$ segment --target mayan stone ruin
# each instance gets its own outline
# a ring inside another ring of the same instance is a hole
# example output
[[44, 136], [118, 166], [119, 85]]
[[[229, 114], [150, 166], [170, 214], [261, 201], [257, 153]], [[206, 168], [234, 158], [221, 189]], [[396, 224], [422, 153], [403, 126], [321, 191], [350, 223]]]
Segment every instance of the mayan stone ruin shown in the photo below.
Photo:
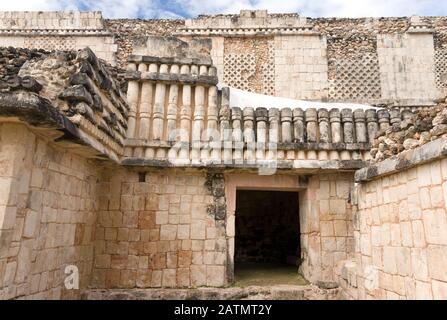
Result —
[[187, 20], [103, 19], [101, 12], [0, 12], [0, 299], [239, 299], [447, 299], [447, 17], [358, 18], [308, 18], [295, 14], [271, 14], [265, 10], [243, 11], [235, 15], [203, 15]]

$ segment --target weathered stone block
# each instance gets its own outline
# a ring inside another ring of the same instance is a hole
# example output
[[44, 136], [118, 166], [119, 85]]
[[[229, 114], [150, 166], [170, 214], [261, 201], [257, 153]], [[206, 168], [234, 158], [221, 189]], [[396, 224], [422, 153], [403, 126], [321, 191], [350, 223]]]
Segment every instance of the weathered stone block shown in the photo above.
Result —
[[215, 264], [215, 252], [213, 251], [207, 251], [203, 253], [203, 263], [206, 265], [211, 265]]
[[336, 235], [334, 233], [334, 222], [330, 221], [321, 221], [320, 224], [320, 231], [322, 235], [326, 237], [332, 236]]
[[161, 287], [162, 285], [162, 276], [163, 272], [160, 270], [154, 270], [153, 272], [152, 270], [151, 287]]
[[207, 286], [218, 287], [223, 286], [225, 283], [225, 267], [223, 266], [206, 266], [206, 284]]
[[[190, 272], [191, 280], [191, 284], [192, 286], [197, 287], [207, 285], [207, 266], [203, 265], [192, 265], [190, 268], [191, 274]], [[211, 271], [210, 273], [210, 278], [211, 276]]]
[[423, 221], [425, 233], [425, 238], [428, 244], [432, 244], [447, 245], [447, 233], [444, 231], [447, 230], [447, 217], [444, 209], [435, 209], [431, 210], [425, 210], [423, 213]]
[[434, 186], [430, 188], [430, 194], [431, 204], [432, 208], [436, 208], [439, 207], [444, 208], [444, 204], [443, 193], [441, 186]]
[[201, 220], [196, 220], [191, 223], [191, 239], [206, 239], [206, 225], [205, 221]]
[[111, 266], [111, 256], [107, 254], [103, 254], [101, 255], [96, 255], [95, 260], [95, 267], [98, 268], [110, 268]]
[[135, 287], [136, 283], [136, 271], [132, 270], [121, 270], [120, 277], [120, 286], [126, 288], [131, 288]]
[[157, 211], [155, 215], [155, 223], [159, 225], [167, 224], [168, 222], [168, 212], [166, 211]]
[[447, 274], [446, 270], [447, 260], [447, 246], [429, 245], [427, 249], [427, 257], [429, 273], [431, 278], [442, 281], [447, 282]]
[[437, 300], [446, 300], [447, 298], [447, 282], [443, 282], [435, 280], [432, 280], [432, 286], [433, 298]]
[[423, 187], [424, 186], [430, 186], [431, 184], [431, 177], [430, 164], [426, 164], [417, 167], [417, 171], [419, 186]]
[[383, 252], [383, 260], [384, 270], [386, 273], [393, 274], [397, 274], [397, 266], [395, 249], [391, 247], [384, 247]]
[[142, 270], [138, 270], [137, 273], [136, 286], [139, 288], [147, 288], [151, 287], [152, 281], [152, 273], [150, 270], [146, 270], [144, 269]]
[[347, 224], [345, 220], [335, 220], [334, 222], [335, 236], [347, 236]]
[[337, 214], [344, 215], [346, 212], [346, 201], [341, 199], [331, 199], [329, 204], [330, 206], [330, 213], [333, 214]]
[[[8, 206], [0, 205], [0, 230], [12, 229], [14, 226], [16, 222], [16, 217], [17, 207], [13, 206]], [[0, 192], [1, 194], [1, 189]]]
[[178, 225], [177, 238], [180, 239], [185, 240], [190, 238], [190, 226], [188, 225]]
[[6, 264], [3, 281], [4, 286], [8, 286], [12, 285], [13, 281], [14, 281], [17, 268], [17, 262], [13, 261], [15, 262], [10, 262]]
[[177, 236], [177, 225], [162, 225], [160, 228], [160, 240], [175, 240]]
[[401, 247], [395, 249], [396, 258], [397, 270], [399, 275], [403, 276], [407, 276], [411, 275], [411, 252], [409, 248], [405, 248]]
[[192, 262], [192, 252], [190, 251], [180, 250], [177, 255], [178, 257], [178, 267], [180, 267], [185, 268], [190, 266]]
[[177, 282], [177, 270], [175, 269], [164, 269], [163, 271], [162, 282], [162, 286], [165, 287], [172, 288], [176, 286]]
[[419, 300], [429, 300], [433, 298], [431, 287], [430, 283], [428, 283], [420, 281], [416, 281], [416, 299]]
[[416, 248], [412, 248], [411, 251], [411, 263], [413, 274], [415, 279], [423, 281], [428, 281], [429, 277], [428, 268], [428, 262], [427, 258], [426, 249]]
[[177, 286], [180, 287], [189, 287], [190, 285], [190, 269], [188, 268], [181, 268], [181, 267], [177, 269]]

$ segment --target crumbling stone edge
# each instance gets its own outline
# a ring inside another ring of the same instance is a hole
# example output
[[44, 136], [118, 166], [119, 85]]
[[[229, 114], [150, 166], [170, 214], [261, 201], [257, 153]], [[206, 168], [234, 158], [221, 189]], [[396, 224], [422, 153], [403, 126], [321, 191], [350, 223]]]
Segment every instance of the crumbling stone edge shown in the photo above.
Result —
[[61, 114], [59, 112], [49, 101], [32, 92], [22, 91], [18, 92], [14, 92], [0, 93], [0, 116], [9, 117], [15, 117], [33, 126], [58, 129], [64, 132], [64, 138], [77, 141], [79, 144], [81, 141], [81, 137], [78, 129], [68, 118]]
[[221, 172], [211, 172], [207, 172], [205, 185], [209, 191], [213, 196], [213, 203], [209, 205], [207, 210], [209, 215], [213, 216], [216, 221], [221, 221], [225, 223], [227, 207], [226, 208], [225, 189], [225, 183], [224, 174]]
[[399, 171], [405, 170], [415, 166], [441, 158], [447, 157], [447, 139], [439, 138], [423, 145], [417, 148], [405, 151], [395, 156], [373, 165], [370, 165], [355, 172], [355, 182], [361, 183], [369, 181], [385, 175], [389, 175]]
[[[271, 168], [272, 163], [267, 160], [263, 161], [258, 159], [255, 163], [249, 163], [245, 162], [237, 164], [235, 160], [231, 163], [215, 163], [212, 161], [202, 161], [198, 163], [192, 163], [191, 161], [179, 162], [181, 161], [175, 163], [165, 159], [154, 159], [136, 158], [126, 158], [121, 161], [121, 164], [127, 166], [139, 166], [162, 167], [182, 167], [224, 169], [248, 169]], [[357, 160], [293, 160], [278, 160], [274, 162], [276, 169], [292, 170], [295, 169], [310, 169], [314, 170], [318, 169], [335, 170], [344, 170], [351, 171], [365, 167], [365, 161], [359, 159]]]

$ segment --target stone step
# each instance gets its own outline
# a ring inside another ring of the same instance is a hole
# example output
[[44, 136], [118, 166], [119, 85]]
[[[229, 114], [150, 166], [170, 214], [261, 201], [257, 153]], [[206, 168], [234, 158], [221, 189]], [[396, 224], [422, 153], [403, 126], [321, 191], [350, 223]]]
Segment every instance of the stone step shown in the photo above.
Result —
[[82, 293], [82, 300], [179, 300], [257, 300], [261, 299], [280, 300], [335, 300], [339, 298], [339, 289], [321, 289], [313, 285], [306, 285], [302, 286], [296, 285], [279, 285], [275, 286], [260, 286], [238, 287], [216, 288], [178, 289], [107, 289], [96, 289], [84, 290]]

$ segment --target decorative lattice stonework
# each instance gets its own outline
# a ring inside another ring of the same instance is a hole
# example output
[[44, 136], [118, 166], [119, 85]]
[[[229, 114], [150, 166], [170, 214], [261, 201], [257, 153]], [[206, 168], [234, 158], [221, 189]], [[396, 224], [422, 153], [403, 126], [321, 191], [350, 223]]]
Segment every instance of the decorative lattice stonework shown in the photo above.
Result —
[[436, 50], [435, 53], [435, 68], [436, 84], [437, 88], [446, 88], [447, 86], [447, 49], [442, 49], [444, 50]]
[[379, 99], [381, 96], [381, 91], [379, 67], [378, 58], [376, 53], [365, 53], [360, 57], [342, 58], [331, 61], [334, 65], [332, 66], [335, 70], [333, 77], [329, 81], [329, 100], [356, 100]]
[[254, 53], [232, 53], [224, 55], [224, 82], [228, 85], [239, 89], [244, 90], [252, 91], [251, 84], [251, 80], [255, 77], [256, 71], [256, 58]]
[[268, 41], [268, 58], [267, 63], [264, 64], [262, 68], [263, 80], [263, 88], [262, 93], [270, 95], [275, 95], [275, 58], [274, 54], [275, 50], [274, 45], [274, 41], [272, 40], [273, 41]]
[[275, 79], [274, 46], [273, 38], [258, 38], [254, 39], [244, 38], [226, 38], [224, 44], [224, 83], [229, 86], [248, 91], [271, 95], [275, 95]]
[[35, 37], [26, 37], [24, 41], [25, 41], [25, 47], [29, 48], [33, 48], [42, 49], [49, 51], [53, 51], [57, 50], [64, 51], [72, 50], [76, 49], [76, 41], [74, 37], [68, 36], [37, 36]]

